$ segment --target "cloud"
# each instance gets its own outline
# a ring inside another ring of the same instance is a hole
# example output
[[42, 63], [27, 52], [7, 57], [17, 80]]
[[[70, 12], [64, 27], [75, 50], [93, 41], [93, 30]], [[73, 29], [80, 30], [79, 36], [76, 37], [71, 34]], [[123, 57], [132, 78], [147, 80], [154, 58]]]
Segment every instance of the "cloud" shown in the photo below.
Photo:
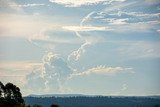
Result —
[[79, 31], [77, 32], [84, 31], [103, 31], [107, 29], [106, 27], [101, 27], [87, 26], [65, 26], [62, 28], [70, 31]]
[[[157, 31], [159, 28], [159, 22], [160, 14], [157, 10], [157, 6], [154, 6], [154, 8], [152, 8], [152, 12], [147, 11], [147, 12], [140, 10], [136, 10], [136, 5], [142, 4], [141, 6], [145, 5], [145, 3], [134, 2], [130, 1], [125, 1], [127, 2], [115, 3], [117, 4], [106, 6], [108, 7], [99, 11], [95, 11], [91, 12], [83, 18], [80, 24], [82, 27], [85, 26], [92, 26], [101, 28], [105, 27], [107, 29], [102, 29], [106, 31], [117, 32], [121, 32], [125, 33], [130, 32], [148, 32]], [[147, 7], [150, 8], [150, 5], [146, 5], [145, 8]], [[129, 7], [129, 6], [133, 7], [132, 9], [130, 8]]]
[[46, 88], [45, 84], [45, 80], [42, 75], [42, 71], [41, 73], [39, 69], [33, 69], [31, 73], [27, 75], [26, 76], [26, 81], [27, 81], [24, 87], [28, 89], [29, 91], [33, 91], [30, 93], [34, 93], [32, 92], [36, 91], [38, 92], [44, 90]]
[[126, 43], [121, 47], [119, 48], [119, 52], [122, 56], [126, 57], [126, 55], [127, 55], [129, 59], [136, 58], [136, 59], [139, 58], [160, 58], [160, 47], [159, 49], [160, 42], [147, 42], [141, 41], [139, 42], [135, 41], [137, 42], [132, 42]]
[[[124, 1], [120, 2], [116, 2], [111, 5], [107, 6], [108, 7], [99, 11], [93, 11], [91, 12], [83, 18], [82, 19], [80, 23], [80, 26], [67, 26], [61, 27], [64, 29], [75, 32], [77, 37], [81, 39], [81, 40], [85, 42], [76, 50], [75, 50], [68, 56], [68, 60], [71, 61], [78, 61], [81, 56], [85, 53], [87, 48], [93, 44], [101, 41], [103, 39], [100, 39], [96, 41], [92, 41], [93, 38], [95, 37], [92, 32], [100, 31], [107, 32], [116, 32], [120, 33], [137, 32], [151, 32], [155, 31], [158, 32], [159, 26], [159, 13], [147, 13], [136, 11], [129, 11], [127, 10], [129, 6], [135, 7], [139, 2], [131, 1]], [[84, 34], [85, 32], [86, 34], [86, 35]], [[100, 34], [99, 37], [101, 36]]]
[[34, 68], [37, 67], [41, 66], [41, 63], [35, 62], [21, 61], [14, 61], [12, 62], [4, 62], [2, 63], [1, 61], [0, 65], [0, 69], [1, 71], [0, 76], [6, 76], [4, 77], [11, 76], [15, 76], [15, 74], [19, 76], [24, 76], [29, 73], [27, 72], [31, 70], [32, 70], [33, 66]]
[[75, 37], [73, 32], [69, 32], [64, 30], [57, 26], [53, 26], [55, 27], [49, 27], [40, 31], [36, 34], [32, 35], [29, 39], [32, 43], [33, 42], [39, 43], [38, 42], [52, 43], [55, 44], [53, 43], [57, 44], [55, 43], [60, 44], [77, 44], [81, 42], [80, 40]]
[[150, 5], [156, 4], [160, 4], [160, 1], [158, 0], [145, 0], [146, 3]]
[[21, 5], [13, 4], [9, 6], [16, 7], [32, 7], [41, 6], [45, 6], [45, 4], [25, 4]]
[[83, 20], [83, 25], [86, 26], [88, 25], [96, 27], [97, 26], [101, 28], [105, 27], [108, 28], [103, 30], [107, 31], [126, 32], [130, 31], [135, 32], [145, 32], [152, 31], [154, 29], [159, 29], [159, 24], [160, 24], [158, 20], [159, 20], [160, 14], [158, 13], [146, 14], [148, 13], [135, 12], [117, 11], [116, 11], [112, 13], [99, 12], [95, 13], [97, 12], [92, 13], [88, 19]]
[[72, 90], [67, 86], [67, 82], [68, 80], [74, 78], [72, 77], [91, 75], [95, 74], [102, 75], [114, 75], [120, 73], [134, 73], [132, 69], [132, 68], [114, 67], [108, 67], [100, 65], [101, 66], [94, 67], [83, 71], [79, 71], [74, 69], [72, 69], [76, 66], [72, 67], [68, 64], [71, 64], [68, 62], [63, 58], [59, 55], [53, 53], [53, 52], [49, 52], [45, 54], [42, 59], [42, 63], [38, 66], [33, 67], [32, 71], [28, 74], [26, 76], [26, 82], [25, 86], [28, 90], [29, 92], [36, 93], [34, 92], [38, 93], [43, 91], [44, 93], [47, 92], [51, 92], [49, 91], [60, 93], [69, 92]]
[[34, 92], [38, 87], [39, 91], [45, 91], [43, 92], [52, 91], [59, 92], [64, 91], [64, 89], [68, 90], [66, 86], [66, 88], [64, 88], [67, 80], [73, 72], [71, 67], [67, 64], [63, 58], [58, 55], [51, 52], [47, 52], [43, 57], [42, 62], [43, 60], [42, 66], [41, 66], [38, 68], [33, 69], [31, 73], [26, 76], [27, 82], [26, 87], [29, 87], [31, 89], [35, 89]]
[[67, 7], [78, 7], [82, 5], [90, 5], [99, 3], [104, 2], [110, 2], [108, 3], [112, 2], [116, 2], [114, 1], [119, 2], [125, 1], [123, 0], [49, 0], [50, 2], [64, 5]]
[[64, 59], [55, 54], [54, 54], [51, 52], [49, 52], [46, 57], [45, 55], [43, 59], [44, 63], [44, 75], [50, 75], [54, 74], [52, 75], [56, 75], [60, 78], [58, 79], [65, 79], [70, 75], [72, 71], [71, 69], [64, 60]]
[[[30, 83], [34, 83], [36, 84], [34, 85], [32, 84], [32, 87], [31, 85], [30, 88], [33, 87], [33, 89], [35, 85], [37, 85], [35, 82], [36, 79], [37, 81], [37, 77], [32, 79], [34, 80], [34, 81], [26, 80], [29, 78], [25, 76], [28, 75], [32, 78], [30, 74], [34, 67], [35, 68], [39, 68], [41, 65], [42, 64], [37, 62], [21, 61], [14, 61], [10, 62], [6, 61], [8, 62], [1, 62], [0, 65], [0, 80], [5, 83], [11, 82], [17, 85], [22, 89], [23, 89], [25, 90], [27, 88], [28, 89], [29, 87], [26, 87], [25, 89], [24, 88], [28, 81]], [[26, 94], [25, 92], [23, 93]]]
[[74, 33], [75, 32], [70, 32], [65, 30], [60, 27], [56, 27], [57, 26], [53, 27], [49, 27], [40, 31], [37, 33], [29, 37], [29, 41], [33, 44], [41, 48], [48, 49], [46, 50], [54, 49], [61, 45], [61, 46], [64, 45], [62, 46], [67, 45], [77, 45], [82, 43], [82, 40], [76, 37]]
[[22, 9], [19, 7], [13, 5], [17, 5], [17, 3], [12, 0], [0, 0], [0, 4], [1, 12], [22, 12]]
[[85, 53], [87, 47], [90, 47], [88, 46], [92, 44], [90, 42], [86, 42], [80, 46], [81, 47], [71, 53], [68, 57], [68, 60], [71, 61], [71, 60], [74, 61], [72, 60], [78, 61], [81, 56], [81, 55]]
[[127, 84], [123, 84], [122, 87], [121, 91], [123, 91], [127, 90], [128, 87]]
[[74, 61], [72, 62], [77, 61], [78, 61], [83, 54], [85, 53], [87, 48], [92, 45], [100, 41], [102, 38], [98, 36], [92, 36], [94, 35], [90, 36], [89, 35], [87, 36], [82, 35], [84, 36], [82, 36], [79, 32], [75, 31], [76, 36], [82, 41], [83, 41], [79, 48], [71, 52], [72, 53], [68, 55], [68, 61]]
[[[0, 36], [13, 36], [17, 37], [28, 38], [35, 34], [41, 30], [47, 27], [53, 26], [53, 23], [47, 22], [45, 21], [47, 20], [49, 21], [51, 17], [50, 18], [46, 16], [37, 16], [39, 17], [31, 15], [18, 14], [12, 13], [14, 14], [3, 13], [5, 14], [0, 14], [1, 20], [0, 28], [1, 34]], [[46, 20], [43, 19], [47, 18], [46, 19]], [[54, 24], [58, 25], [55, 23], [54, 23]]]
[[158, 29], [157, 32], [160, 33], [160, 29]]
[[128, 85], [126, 84], [122, 84], [121, 89], [118, 91], [112, 93], [111, 95], [116, 95], [116, 96], [120, 95], [124, 95], [122, 94], [128, 89]]
[[82, 76], [94, 74], [107, 75], [114, 75], [120, 73], [136, 73], [131, 69], [133, 68], [129, 68], [117, 67], [108, 67], [101, 65], [100, 66], [94, 67], [87, 70], [79, 73], [73, 74], [73, 76], [78, 76], [76, 75], [81, 76]]

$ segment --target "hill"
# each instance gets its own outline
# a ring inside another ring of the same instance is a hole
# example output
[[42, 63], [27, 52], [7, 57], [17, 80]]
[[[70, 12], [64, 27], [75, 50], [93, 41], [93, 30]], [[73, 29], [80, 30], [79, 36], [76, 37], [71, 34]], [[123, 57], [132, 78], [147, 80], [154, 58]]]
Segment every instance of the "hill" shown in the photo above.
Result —
[[137, 97], [133, 96], [128, 97], [126, 96], [93, 96], [77, 94], [57, 94], [53, 94], [51, 95], [32, 95], [24, 97], [26, 103], [30, 105], [37, 104], [39, 104], [43, 106], [44, 107], [50, 107], [51, 104], [57, 104], [61, 107], [160, 107], [160, 96], [145, 96], [141, 97], [135, 96]]

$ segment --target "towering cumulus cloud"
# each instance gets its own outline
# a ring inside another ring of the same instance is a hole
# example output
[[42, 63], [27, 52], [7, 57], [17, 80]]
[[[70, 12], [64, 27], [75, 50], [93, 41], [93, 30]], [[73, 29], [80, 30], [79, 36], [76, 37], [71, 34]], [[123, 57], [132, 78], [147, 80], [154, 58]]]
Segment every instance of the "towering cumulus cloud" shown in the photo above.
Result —
[[58, 55], [53, 53], [54, 52], [49, 52], [43, 56], [42, 60], [42, 64], [38, 67], [37, 66], [33, 69], [31, 73], [26, 76], [27, 82], [26, 86], [28, 89], [32, 89], [32, 91], [52, 91], [56, 91], [60, 93], [70, 91], [69, 87], [67, 87], [66, 83], [68, 80], [73, 78], [73, 77], [90, 75], [94, 74], [105, 75], [111, 75], [121, 73], [134, 73], [132, 70], [132, 68], [114, 67], [110, 67], [102, 66], [102, 65], [84, 70], [85, 71], [79, 71], [75, 70], [71, 67], [68, 64], [63, 58]]
[[68, 78], [72, 72], [72, 70], [64, 60], [64, 59], [57, 55], [52, 53], [53, 52], [51, 52], [47, 53], [47, 54], [43, 56], [43, 61], [42, 65], [38, 68], [36, 68], [28, 75], [26, 79], [27, 79], [28, 83], [27, 85], [28, 87], [32, 87], [33, 90], [33, 88], [35, 89], [39, 89], [39, 88], [43, 90], [54, 90], [58, 91], [60, 90], [61, 92], [62, 88], [62, 87], [65, 83], [65, 82]]

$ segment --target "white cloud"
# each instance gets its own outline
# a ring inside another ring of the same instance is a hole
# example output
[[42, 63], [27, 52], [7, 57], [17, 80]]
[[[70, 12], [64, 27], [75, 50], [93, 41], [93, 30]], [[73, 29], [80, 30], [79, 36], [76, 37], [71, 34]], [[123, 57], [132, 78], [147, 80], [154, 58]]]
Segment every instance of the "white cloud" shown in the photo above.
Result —
[[[24, 90], [23, 93], [24, 93], [23, 95], [27, 93], [24, 92], [25, 91], [24, 87], [27, 82], [28, 82], [27, 77], [26, 79], [26, 75], [30, 74], [33, 69], [34, 68], [38, 68], [43, 65], [40, 64], [42, 63], [34, 62], [18, 61], [15, 61], [11, 62], [1, 62], [0, 65], [0, 80], [5, 83], [11, 82], [17, 85], [22, 89], [24, 89]], [[28, 81], [31, 82], [31, 83], [34, 81]], [[35, 84], [36, 86], [36, 83]]]
[[127, 84], [123, 84], [122, 87], [121, 91], [123, 91], [127, 90], [128, 87]]
[[82, 76], [94, 74], [108, 75], [112, 75], [120, 73], [136, 73], [131, 69], [133, 68], [129, 68], [117, 67], [108, 67], [101, 65], [100, 66], [94, 67], [82, 72], [73, 74], [73, 76], [78, 76], [76, 75], [81, 76]]
[[[50, 27], [52, 28], [47, 28], [41, 31], [36, 34], [35, 34], [30, 37], [29, 38], [30, 41], [38, 43], [38, 41], [41, 42], [46, 42], [54, 44], [58, 43], [61, 44], [61, 43], [68, 44], [77, 44], [81, 42], [76, 38], [72, 37], [73, 36], [72, 33], [64, 31], [63, 29], [59, 29], [55, 27]], [[70, 37], [68, 36], [70, 33]]]
[[96, 4], [102, 2], [110, 2], [108, 3], [116, 1], [119, 2], [125, 1], [123, 0], [48, 0], [51, 2], [64, 5], [67, 7], [78, 7], [82, 5], [89, 5]]
[[[136, 10], [136, 6], [140, 4], [141, 4], [141, 6], [145, 5], [145, 2], [133, 1], [128, 1], [118, 3], [120, 2], [110, 5], [109, 4], [106, 8], [99, 11], [93, 11], [91, 12], [83, 18], [80, 24], [82, 27], [85, 26], [92, 26], [101, 28], [105, 27], [106, 32], [107, 31], [122, 32], [148, 32], [157, 31], [158, 28], [159, 30], [159, 24], [160, 13], [156, 12], [152, 13], [148, 12], [148, 13], [141, 10], [141, 11]], [[145, 1], [148, 3], [159, 3], [159, 1], [155, 0], [154, 1], [148, 0]], [[128, 7], [130, 6], [134, 8], [132, 10]], [[146, 8], [148, 6], [147, 4]], [[155, 8], [156, 10], [156, 5]]]
[[111, 92], [112, 97], [113, 95], [118, 96], [119, 95], [123, 95], [124, 92], [128, 89], [128, 85], [126, 84], [122, 84], [121, 89], [119, 89], [119, 90], [112, 93]]
[[146, 42], [142, 41], [138, 42], [137, 41], [135, 42], [130, 42], [126, 43], [119, 48], [119, 52], [122, 56], [126, 56], [127, 55], [129, 59], [136, 58], [136, 59], [139, 58], [160, 58], [160, 49], [159, 47], [160, 43], [158, 42]]
[[65, 26], [61, 28], [72, 31], [80, 31], [78, 32], [83, 31], [103, 31], [108, 29], [105, 27], [101, 27], [87, 26]]
[[15, 61], [11, 62], [4, 62], [2, 63], [1, 61], [0, 65], [1, 73], [0, 71], [0, 76], [15, 76], [15, 74], [20, 76], [24, 76], [29, 73], [28, 71], [32, 70], [34, 68], [41, 66], [41, 63], [35, 62], [21, 61]]
[[144, 0], [146, 3], [151, 5], [156, 4], [160, 4], [160, 1], [158, 0]]
[[81, 35], [80, 32], [84, 32], [97, 31], [102, 31], [111, 30], [111, 29], [106, 28], [108, 27], [102, 27], [86, 26], [63, 26], [65, 27], [61, 27], [64, 29], [75, 32], [76, 36], [82, 40], [83, 41], [85, 42], [78, 48], [78, 49], [74, 51], [69, 55], [68, 56], [68, 60], [71, 61], [78, 61], [81, 56], [85, 53], [87, 47], [88, 47], [94, 43], [98, 42], [100, 39], [100, 37], [96, 37], [92, 36], [90, 37], [86, 37]]
[[[73, 77], [89, 75], [95, 74], [104, 75], [112, 75], [120, 73], [134, 73], [132, 69], [132, 68], [114, 67], [110, 67], [102, 66], [102, 65], [88, 69], [82, 72], [82, 71], [80, 72], [76, 70], [69, 66], [69, 64], [59, 55], [53, 53], [53, 52], [49, 52], [45, 54], [42, 59], [42, 63], [37, 66], [39, 67], [33, 67], [32, 72], [26, 75], [26, 82], [25, 87], [27, 88], [28, 92], [37, 93], [42, 92], [43, 90], [44, 94], [46, 92], [51, 92], [49, 91], [63, 93], [69, 92], [72, 90], [67, 86], [67, 82], [68, 80], [73, 78]], [[124, 88], [126, 87], [125, 85]]]
[[[26, 76], [26, 78], [27, 82], [26, 87], [30, 87], [29, 88], [28, 90], [32, 89], [35, 93], [36, 90], [37, 92], [40, 91], [46, 92], [50, 91], [59, 92], [59, 93], [63, 91], [65, 90], [63, 89], [68, 89], [65, 92], [68, 90], [69, 92], [68, 88], [63, 88], [66, 87], [65, 84], [67, 80], [73, 72], [71, 66], [70, 68], [63, 58], [58, 55], [51, 52], [47, 52], [43, 57], [42, 61], [43, 61], [40, 67], [38, 68], [33, 69], [31, 73]], [[38, 88], [39, 90], [36, 89]]]
[[19, 7], [13, 5], [17, 5], [16, 2], [15, 2], [12, 0], [0, 0], [0, 8], [2, 8], [2, 11], [13, 12], [22, 12], [22, 9]]
[[86, 42], [80, 46], [81, 47], [71, 53], [68, 57], [68, 60], [71, 61], [71, 60], [74, 61], [72, 60], [78, 61], [81, 56], [81, 55], [85, 53], [86, 49], [90, 44], [91, 46], [91, 43], [90, 42]]
[[[160, 24], [159, 20], [160, 14], [158, 13], [153, 13], [147, 14], [149, 13], [135, 12], [129, 12], [123, 11], [119, 10], [121, 11], [115, 11], [108, 13], [107, 13], [104, 11], [99, 12], [95, 12], [89, 13], [86, 17], [82, 19], [82, 21], [81, 25], [86, 26], [94, 26], [96, 28], [98, 25], [98, 28], [102, 28], [105, 27], [104, 31], [124, 32], [126, 33], [131, 32], [148, 32], [157, 31], [159, 28], [159, 24]], [[98, 17], [100, 18], [97, 18]]]
[[30, 7], [41, 6], [45, 6], [45, 4], [24, 4], [22, 5], [12, 4], [9, 6], [16, 7]]
[[[0, 36], [12, 36], [23, 37], [27, 38], [38, 32], [43, 29], [47, 27], [53, 26], [53, 23], [49, 23], [50, 18], [46, 16], [37, 16], [39, 17], [30, 15], [14, 14], [9, 14], [5, 13], [7, 14], [0, 14], [1, 19], [0, 28], [1, 34]], [[46, 20], [43, 19], [47, 19], [48, 21], [47, 23]], [[54, 25], [57, 25], [55, 22]]]
[[160, 33], [160, 29], [158, 29], [157, 32]]
[[[113, 25], [118, 25], [127, 24], [126, 20], [127, 22], [128, 20], [128, 18], [120, 19], [110, 18], [108, 18], [105, 20]], [[113, 30], [113, 29], [112, 28], [112, 30]]]

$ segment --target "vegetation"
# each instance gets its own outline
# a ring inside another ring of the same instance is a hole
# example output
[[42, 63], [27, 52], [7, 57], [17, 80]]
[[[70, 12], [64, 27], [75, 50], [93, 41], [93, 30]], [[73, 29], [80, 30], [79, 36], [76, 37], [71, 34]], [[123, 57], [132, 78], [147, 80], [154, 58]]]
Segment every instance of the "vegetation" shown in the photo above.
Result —
[[[160, 107], [160, 97], [127, 97], [121, 97], [103, 96], [83, 96], [61, 97], [35, 97], [29, 96], [24, 98], [27, 104], [33, 105], [34, 104], [39, 104], [43, 106], [44, 107], [50, 107], [50, 106], [53, 102], [59, 105], [59, 107]], [[53, 106], [51, 107], [55, 107], [57, 106]]]
[[11, 83], [8, 83], [5, 85], [4, 86], [2, 82], [0, 82], [0, 107], [23, 107], [25, 106], [24, 101], [20, 92], [20, 89], [18, 87]]
[[[27, 107], [31, 107], [30, 105], [27, 106], [25, 103], [21, 93], [19, 87], [18, 87], [15, 85], [11, 83], [7, 83], [5, 86], [0, 80], [0, 107]], [[36, 104], [32, 104], [34, 105], [32, 107], [41, 107], [43, 106]], [[51, 107], [58, 107], [58, 105], [52, 104]]]
[[[32, 105], [32, 107], [71, 107], [160, 107], [160, 97], [155, 98], [147, 97], [116, 97], [98, 96], [89, 97], [85, 96], [65, 97], [24, 97], [24, 100], [23, 98], [19, 88], [15, 85], [11, 83], [7, 83], [5, 86], [1, 81], [0, 84], [0, 107], [31, 107], [30, 105]], [[58, 105], [53, 104], [54, 101]], [[29, 105], [25, 105], [27, 104], [29, 104]], [[25, 103], [26, 101], [26, 104]]]

